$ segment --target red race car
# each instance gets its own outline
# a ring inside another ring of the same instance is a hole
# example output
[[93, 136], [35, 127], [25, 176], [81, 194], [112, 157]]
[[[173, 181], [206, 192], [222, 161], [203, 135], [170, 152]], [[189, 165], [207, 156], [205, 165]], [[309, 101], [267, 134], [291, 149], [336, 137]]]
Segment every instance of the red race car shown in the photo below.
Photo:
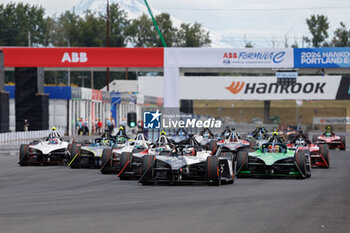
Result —
[[314, 167], [325, 168], [329, 168], [330, 164], [329, 148], [327, 144], [323, 143], [324, 144], [314, 144], [312, 143], [308, 140], [303, 138], [299, 138], [287, 145], [288, 147], [289, 148], [299, 150], [309, 151], [310, 152], [311, 166]]
[[341, 150], [345, 150], [346, 148], [345, 136], [339, 136], [334, 133], [333, 134], [332, 127], [327, 125], [326, 130], [322, 135], [318, 135], [313, 136], [313, 143], [320, 144], [327, 144], [330, 149], [334, 149], [338, 148]]

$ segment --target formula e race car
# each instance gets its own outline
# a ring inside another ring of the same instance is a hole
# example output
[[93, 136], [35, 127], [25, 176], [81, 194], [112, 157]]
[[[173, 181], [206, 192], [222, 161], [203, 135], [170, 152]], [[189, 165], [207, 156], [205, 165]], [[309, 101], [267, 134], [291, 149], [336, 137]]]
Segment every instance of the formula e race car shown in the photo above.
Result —
[[51, 134], [44, 140], [40, 141], [34, 141], [29, 144], [23, 144], [20, 146], [19, 161], [19, 166], [25, 166], [35, 164], [43, 165], [54, 164], [62, 164], [62, 165], [66, 164], [69, 159], [69, 153], [67, 149], [68, 145], [68, 142], [66, 142], [61, 139]]
[[210, 152], [212, 151], [204, 150], [199, 146], [184, 145], [180, 145], [175, 147], [171, 153], [155, 155], [147, 155], [143, 157], [142, 165], [141, 167], [142, 175], [139, 182], [144, 185], [152, 185], [156, 183], [179, 184], [205, 183], [209, 185], [232, 184], [235, 178], [236, 164], [236, 157], [233, 152], [221, 148], [220, 146], [213, 157]]
[[[245, 149], [249, 151], [253, 149], [256, 145], [254, 139], [250, 138], [251, 139], [242, 139], [240, 135], [240, 134], [237, 133], [235, 129], [225, 129], [225, 131], [223, 133], [223, 139], [218, 141], [217, 140], [216, 146], [224, 146], [228, 148], [232, 151], [244, 150]], [[214, 152], [215, 150], [215, 148], [214, 147]]]
[[125, 166], [125, 161], [128, 161], [132, 155], [137, 155], [142, 156], [148, 149], [150, 144], [151, 144], [143, 133], [139, 133], [134, 140], [127, 141], [123, 144], [117, 144], [111, 148], [107, 148], [103, 151], [101, 160], [102, 162], [102, 166], [100, 170], [102, 174], [119, 174]]
[[172, 141], [173, 144], [179, 144], [179, 145], [187, 143], [184, 141], [188, 140], [189, 136], [189, 135], [186, 130], [185, 130], [181, 128], [177, 130], [174, 135], [170, 135], [169, 134], [168, 139]]
[[34, 164], [48, 165], [49, 164], [62, 164], [62, 165], [66, 164], [69, 158], [69, 153], [67, 149], [68, 143], [61, 139], [61, 135], [57, 132], [55, 127], [53, 127], [52, 130], [47, 137], [40, 141], [35, 140], [27, 144], [23, 144], [20, 146], [19, 161], [20, 166], [24, 166]]
[[303, 179], [311, 177], [311, 170], [310, 155], [308, 151], [301, 149], [296, 150], [294, 149], [288, 149], [286, 144], [278, 143], [265, 143], [257, 150], [253, 152], [249, 152], [247, 156], [243, 156], [241, 162], [237, 165], [238, 177], [256, 176], [273, 177], [294, 177]]
[[107, 138], [102, 137], [94, 139], [91, 143], [76, 143], [69, 145], [70, 151], [70, 161], [68, 165], [72, 168], [100, 168], [102, 163], [101, 159], [102, 153], [105, 148], [111, 148], [115, 143], [115, 139], [111, 138]]
[[327, 168], [329, 168], [330, 164], [330, 162], [329, 149], [327, 144], [314, 144], [309, 141], [309, 140], [302, 137], [301, 137], [291, 141], [291, 143], [287, 145], [289, 149], [290, 148], [297, 150], [304, 150], [305, 152], [310, 154], [311, 164], [312, 167]]
[[267, 142], [269, 138], [269, 134], [265, 127], [263, 126], [258, 126], [254, 131], [249, 134], [248, 135], [246, 139], [248, 141], [254, 141], [254, 143], [256, 147], [260, 147], [263, 144]]
[[339, 148], [340, 150], [344, 150], [346, 149], [346, 145], [345, 136], [339, 136], [334, 133], [331, 126], [327, 126], [326, 129], [326, 131], [321, 135], [314, 135], [313, 138], [313, 142], [317, 144], [327, 144], [329, 148], [330, 149], [334, 149]]
[[139, 152], [129, 153], [125, 153], [121, 155], [120, 165], [121, 169], [118, 175], [118, 176], [121, 180], [128, 179], [136, 178], [137, 179], [141, 177], [141, 169], [143, 158], [146, 155], [158, 155], [162, 154], [163, 155], [171, 153], [171, 152], [175, 146], [165, 135], [166, 134], [162, 134], [157, 140], [155, 143], [149, 145], [148, 149]]
[[215, 149], [214, 148], [219, 137], [214, 135], [210, 130], [209, 128], [205, 128], [197, 135], [195, 135], [195, 138], [201, 146], [205, 147], [209, 150]]

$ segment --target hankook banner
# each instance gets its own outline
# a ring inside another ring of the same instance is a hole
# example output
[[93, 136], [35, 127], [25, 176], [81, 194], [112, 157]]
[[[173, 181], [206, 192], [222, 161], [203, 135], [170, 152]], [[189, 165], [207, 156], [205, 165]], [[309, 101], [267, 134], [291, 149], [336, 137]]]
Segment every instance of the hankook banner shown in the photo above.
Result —
[[[265, 77], [263, 76], [253, 77], [189, 77], [180, 77], [180, 99], [216, 100], [293, 100], [298, 99], [309, 100], [336, 99], [337, 94], [341, 78], [340, 76], [302, 76], [297, 78], [297, 82], [294, 86], [278, 85], [276, 77]], [[152, 94], [156, 96], [162, 97], [163, 93], [162, 86], [163, 77], [139, 77], [139, 91], [141, 94], [148, 95]]]

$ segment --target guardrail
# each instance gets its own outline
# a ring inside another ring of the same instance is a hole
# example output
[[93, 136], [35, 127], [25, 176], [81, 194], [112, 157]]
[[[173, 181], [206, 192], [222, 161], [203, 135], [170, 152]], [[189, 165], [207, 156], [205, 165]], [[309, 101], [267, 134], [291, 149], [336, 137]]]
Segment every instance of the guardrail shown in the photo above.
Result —
[[[33, 139], [37, 139], [45, 137], [47, 137], [51, 131], [52, 130], [41, 130], [39, 131], [32, 131], [20, 132], [16, 132], [0, 133], [0, 144], [4, 144], [15, 141], [28, 140]], [[64, 134], [64, 130], [59, 130], [61, 129], [57, 130], [58, 133], [63, 136]]]

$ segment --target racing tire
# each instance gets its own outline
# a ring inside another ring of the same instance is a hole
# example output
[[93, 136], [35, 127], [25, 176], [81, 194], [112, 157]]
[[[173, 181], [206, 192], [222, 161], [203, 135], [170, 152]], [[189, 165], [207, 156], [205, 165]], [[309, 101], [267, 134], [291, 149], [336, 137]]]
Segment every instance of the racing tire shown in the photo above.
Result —
[[308, 150], [303, 150], [305, 154], [306, 158], [306, 178], [310, 178], [311, 176], [311, 171], [312, 167], [311, 162], [311, 158], [310, 156], [306, 156], [306, 155], [310, 155], [310, 151]]
[[219, 157], [215, 156], [209, 156], [207, 157], [206, 166], [206, 176], [208, 183], [208, 185], [213, 186], [220, 186], [221, 184], [221, 177], [220, 164]]
[[[79, 158], [80, 148], [81, 148], [80, 144], [76, 143], [78, 144], [73, 144], [72, 147], [72, 153], [70, 159], [71, 164], [70, 165], [71, 168], [78, 168], [79, 166]], [[74, 160], [72, 163], [73, 158]]]
[[208, 148], [211, 152], [212, 155], [216, 152], [217, 148], [217, 140], [211, 140], [208, 144]]
[[307, 163], [306, 159], [305, 151], [301, 150], [299, 151], [297, 151], [294, 156], [294, 160], [299, 170], [300, 173], [301, 171], [301, 175], [300, 178], [303, 179], [307, 178]]
[[327, 164], [328, 166], [325, 167], [328, 168], [329, 168], [330, 164], [329, 149], [328, 145], [326, 144], [320, 144], [318, 145], [320, 152], [320, 154], [323, 158]]
[[123, 168], [124, 169], [123, 171], [119, 176], [120, 180], [125, 180], [130, 179], [130, 177], [125, 175], [125, 172], [129, 172], [132, 171], [132, 153], [128, 152], [123, 152], [121, 155], [120, 160], [120, 164], [121, 172]]
[[21, 144], [20, 146], [19, 161], [19, 165], [22, 166], [28, 166], [29, 164], [29, 145], [27, 144]]
[[152, 168], [155, 164], [156, 157], [152, 155], [145, 155], [143, 158], [141, 170], [142, 177], [141, 181], [140, 181], [142, 185], [154, 185], [155, 183], [153, 176]]
[[106, 171], [107, 168], [107, 170], [111, 168], [112, 168], [111, 159], [112, 151], [113, 150], [109, 148], [105, 148], [102, 153], [101, 160], [101, 168], [100, 170], [102, 174], [107, 174], [111, 172]]
[[239, 150], [237, 153], [236, 161], [237, 161], [236, 169], [236, 173], [239, 174], [240, 170], [243, 169], [247, 169], [248, 165], [248, 150]]
[[346, 150], [346, 143], [345, 136], [340, 136], [340, 141], [343, 145], [344, 146], [339, 149], [341, 150]]

